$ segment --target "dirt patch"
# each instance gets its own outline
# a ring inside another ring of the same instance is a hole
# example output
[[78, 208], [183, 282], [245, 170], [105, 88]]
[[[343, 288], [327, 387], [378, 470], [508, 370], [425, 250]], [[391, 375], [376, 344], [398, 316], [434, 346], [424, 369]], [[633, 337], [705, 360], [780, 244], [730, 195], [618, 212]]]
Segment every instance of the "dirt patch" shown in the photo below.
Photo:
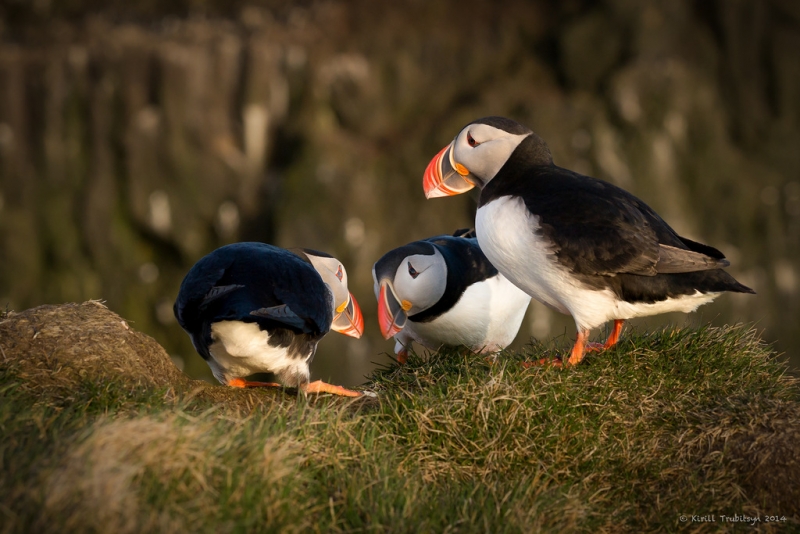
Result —
[[17, 313], [9, 312], [0, 316], [0, 358], [4, 365], [12, 365], [25, 387], [44, 397], [65, 397], [73, 389], [87, 380], [95, 380], [99, 383], [111, 382], [132, 388], [164, 388], [179, 398], [190, 398], [224, 404], [231, 409], [249, 412], [260, 406], [288, 396], [281, 390], [244, 390], [212, 385], [202, 381], [192, 380], [175, 366], [165, 351], [153, 338], [135, 330], [122, 318], [97, 301], [89, 301], [81, 304], [45, 305]]
[[782, 515], [800, 517], [800, 430], [800, 406], [795, 402], [778, 401], [768, 412], [762, 414], [747, 431], [738, 432], [727, 441], [727, 456], [733, 460], [739, 473], [745, 477], [742, 484], [750, 498], [762, 506], [764, 514]]
[[[682, 465], [691, 466], [691, 471], [715, 484], [722, 478], [731, 485], [722, 487], [724, 491], [744, 492], [751, 506], [750, 513], [762, 516], [785, 516], [796, 521], [800, 518], [800, 461], [800, 403], [792, 399], [775, 399], [752, 395], [725, 398], [720, 404], [710, 409], [704, 408], [687, 412], [687, 429], [680, 438], [682, 445], [679, 455]], [[719, 510], [719, 513], [743, 513], [736, 510]]]

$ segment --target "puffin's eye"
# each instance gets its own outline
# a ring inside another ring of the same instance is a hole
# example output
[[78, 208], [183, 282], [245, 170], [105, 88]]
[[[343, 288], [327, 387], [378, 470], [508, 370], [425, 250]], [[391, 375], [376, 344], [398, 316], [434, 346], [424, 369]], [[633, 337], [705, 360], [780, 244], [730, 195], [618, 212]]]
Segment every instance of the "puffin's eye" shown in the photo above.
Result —
[[338, 270], [335, 275], [339, 280], [341, 282], [343, 278], [343, 269], [341, 265], [340, 264]]
[[419, 274], [413, 267], [409, 261], [408, 264], [408, 271], [411, 277], [415, 279]]
[[476, 147], [479, 143], [473, 138], [469, 132], [467, 134], [467, 140], [468, 144], [472, 147]]

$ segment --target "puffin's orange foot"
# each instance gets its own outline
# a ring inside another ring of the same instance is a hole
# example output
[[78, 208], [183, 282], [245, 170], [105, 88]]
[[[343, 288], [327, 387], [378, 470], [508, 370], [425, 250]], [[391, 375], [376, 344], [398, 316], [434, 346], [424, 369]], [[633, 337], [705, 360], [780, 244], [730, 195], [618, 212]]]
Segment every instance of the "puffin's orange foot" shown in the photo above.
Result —
[[576, 341], [571, 351], [565, 366], [570, 367], [577, 365], [582, 361], [586, 352], [586, 347], [588, 343], [589, 330], [579, 330], [576, 336]]
[[527, 362], [522, 362], [521, 364], [523, 368], [527, 369], [532, 367], [547, 366], [561, 368], [564, 366], [562, 360], [558, 357], [553, 358], [542, 358], [537, 361]]
[[408, 351], [406, 350], [401, 350], [401, 351], [397, 353], [397, 360], [399, 364], [403, 365], [407, 363], [408, 357]]
[[358, 392], [347, 389], [343, 387], [330, 384], [317, 380], [317, 381], [309, 383], [299, 388], [306, 393], [329, 393], [342, 396], [353, 397], [359, 397], [363, 395]]
[[585, 352], [601, 352], [614, 346], [619, 340], [624, 323], [624, 320], [614, 320], [614, 325], [612, 330], [604, 344], [589, 342], [585, 342]]
[[282, 385], [277, 383], [264, 382], [254, 381], [248, 381], [240, 378], [236, 378], [228, 381], [227, 385], [233, 387], [241, 388], [256, 387], [282, 387]]

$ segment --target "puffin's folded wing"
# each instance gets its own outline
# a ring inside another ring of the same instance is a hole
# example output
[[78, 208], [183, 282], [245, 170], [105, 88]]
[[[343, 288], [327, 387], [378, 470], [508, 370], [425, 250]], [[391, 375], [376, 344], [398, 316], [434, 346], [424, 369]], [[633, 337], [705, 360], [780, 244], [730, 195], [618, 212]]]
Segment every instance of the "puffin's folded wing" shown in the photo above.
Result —
[[654, 217], [632, 195], [609, 183], [587, 177], [556, 166], [547, 166], [533, 171], [527, 179], [517, 181], [519, 185], [509, 192], [521, 196], [529, 213], [533, 240], [556, 257], [559, 264], [577, 274], [593, 276], [614, 276], [618, 274], [657, 275], [655, 267], [658, 260], [659, 233], [656, 228], [664, 222]]
[[727, 267], [731, 264], [724, 258], [714, 258], [702, 253], [692, 251], [661, 244], [659, 247], [659, 258], [655, 267], [657, 272], [662, 274], [695, 272], [715, 269]]
[[297, 317], [304, 322], [303, 331], [310, 334], [324, 334], [329, 331], [333, 317], [333, 295], [316, 271], [308, 264], [306, 269], [281, 273], [275, 280], [275, 297], [283, 304]]
[[[590, 206], [578, 211], [588, 214], [583, 218], [562, 215], [568, 211], [565, 204], [563, 212], [545, 213], [538, 218], [538, 226], [533, 230], [539, 240], [549, 243], [549, 247], [560, 263], [575, 273], [594, 276], [614, 276], [618, 274], [630, 274], [653, 276], [657, 274], [655, 266], [659, 257], [659, 245], [657, 237], [643, 216], [635, 208], [625, 205], [606, 210], [604, 205], [596, 206]], [[580, 196], [574, 203], [580, 206]]]
[[306, 321], [290, 309], [288, 305], [283, 304], [276, 306], [261, 308], [250, 312], [251, 315], [268, 319], [278, 322], [292, 328], [307, 331]]
[[205, 310], [209, 302], [217, 299], [221, 294], [214, 295], [214, 287], [225, 274], [225, 267], [215, 258], [206, 257], [195, 265], [183, 281], [177, 298], [173, 308], [174, 313], [180, 325], [185, 329], [191, 330], [196, 327], [196, 323], [200, 320], [201, 312]]
[[245, 287], [243, 284], [231, 284], [230, 285], [218, 286], [213, 286], [204, 297], [199, 308], [204, 309], [212, 302], [238, 289]]

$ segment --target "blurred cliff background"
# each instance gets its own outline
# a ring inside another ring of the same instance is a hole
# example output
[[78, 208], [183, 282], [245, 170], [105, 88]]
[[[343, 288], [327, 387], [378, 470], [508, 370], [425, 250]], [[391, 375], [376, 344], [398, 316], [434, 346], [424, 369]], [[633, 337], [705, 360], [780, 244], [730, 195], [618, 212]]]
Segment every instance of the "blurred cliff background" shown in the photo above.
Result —
[[[690, 316], [675, 315], [633, 323], [639, 327], [751, 321], [798, 368], [800, 358], [800, 4], [792, 0], [555, 1], [483, 2], [470, 0], [377, 2], [367, 0], [306, 2], [194, 0], [2, 0], [0, 14], [0, 306], [20, 310], [41, 304], [99, 299], [159, 341], [192, 377], [211, 375], [171, 315], [181, 278], [198, 258], [223, 244], [246, 240], [315, 248], [335, 254], [347, 266], [351, 288], [365, 312], [367, 335], [358, 341], [331, 334], [321, 343], [313, 369], [316, 377], [357, 385], [376, 363], [387, 363], [394, 343], [382, 340], [377, 325], [370, 267], [384, 252], [410, 241], [472, 225], [476, 195], [426, 201], [421, 190], [421, 175], [430, 158], [467, 122], [484, 115], [508, 115], [533, 128], [549, 143], [557, 164], [614, 182], [644, 199], [682, 234], [720, 248], [731, 260], [730, 272], [759, 295], [726, 295]], [[575, 332], [571, 321], [533, 302], [515, 345], [558, 337], [567, 348]]]

